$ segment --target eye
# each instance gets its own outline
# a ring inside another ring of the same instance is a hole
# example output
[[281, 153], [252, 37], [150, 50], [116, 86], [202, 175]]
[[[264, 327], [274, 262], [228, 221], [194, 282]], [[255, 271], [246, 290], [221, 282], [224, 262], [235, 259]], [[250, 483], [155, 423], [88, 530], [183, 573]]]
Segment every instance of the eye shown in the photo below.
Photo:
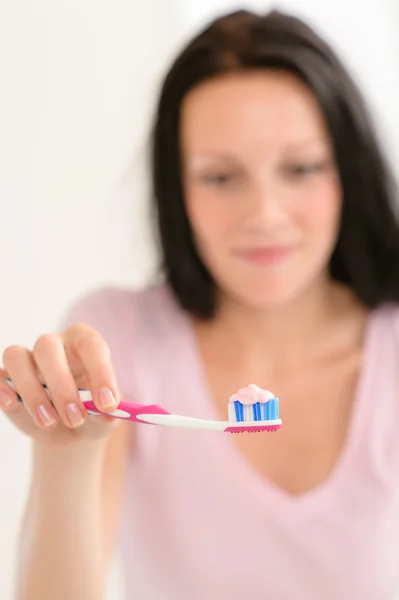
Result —
[[327, 166], [325, 162], [319, 162], [315, 163], [301, 163], [289, 165], [284, 169], [286, 173], [290, 178], [297, 179], [303, 179], [319, 173], [325, 170]]
[[202, 179], [205, 184], [213, 186], [224, 186], [233, 183], [236, 178], [235, 174], [230, 173], [218, 172], [214, 172], [216, 173], [211, 173], [203, 175]]

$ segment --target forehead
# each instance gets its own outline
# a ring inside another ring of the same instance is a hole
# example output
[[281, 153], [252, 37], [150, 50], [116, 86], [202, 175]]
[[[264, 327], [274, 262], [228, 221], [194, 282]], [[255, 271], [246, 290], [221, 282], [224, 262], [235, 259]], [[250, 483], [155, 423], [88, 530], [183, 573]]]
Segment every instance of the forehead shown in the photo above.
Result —
[[299, 79], [287, 73], [268, 71], [248, 71], [215, 78], [208, 81], [191, 90], [182, 103], [180, 131], [181, 141], [185, 150], [201, 150], [205, 151], [233, 149], [251, 149], [255, 152], [268, 147], [303, 143], [307, 140], [326, 141], [327, 135], [323, 116], [316, 100], [310, 91]]

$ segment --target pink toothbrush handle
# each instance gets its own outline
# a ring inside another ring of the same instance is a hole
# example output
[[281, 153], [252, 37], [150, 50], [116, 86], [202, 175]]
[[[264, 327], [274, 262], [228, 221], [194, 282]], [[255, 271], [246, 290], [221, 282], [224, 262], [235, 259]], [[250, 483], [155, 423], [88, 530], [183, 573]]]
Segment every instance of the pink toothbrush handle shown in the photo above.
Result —
[[171, 414], [165, 409], [158, 405], [146, 405], [123, 401], [120, 402], [118, 407], [114, 412], [104, 413], [100, 412], [92, 401], [87, 400], [82, 403], [91, 414], [104, 414], [134, 422], [143, 423], [146, 422], [137, 418], [137, 416], [143, 414], [162, 414], [166, 415]]
[[[165, 409], [158, 405], [145, 405], [132, 402], [122, 401], [119, 404], [117, 410], [110, 412], [103, 412], [99, 411], [91, 399], [91, 393], [87, 390], [79, 389], [79, 394], [83, 404], [91, 414], [106, 415], [134, 422], [145, 423], [143, 420], [137, 419], [137, 415], [144, 414], [155, 414], [166, 415], [171, 414]], [[12, 382], [8, 377], [5, 381], [14, 389]], [[23, 402], [22, 398], [18, 394], [18, 401]], [[42, 384], [44, 389], [49, 393], [46, 385]]]

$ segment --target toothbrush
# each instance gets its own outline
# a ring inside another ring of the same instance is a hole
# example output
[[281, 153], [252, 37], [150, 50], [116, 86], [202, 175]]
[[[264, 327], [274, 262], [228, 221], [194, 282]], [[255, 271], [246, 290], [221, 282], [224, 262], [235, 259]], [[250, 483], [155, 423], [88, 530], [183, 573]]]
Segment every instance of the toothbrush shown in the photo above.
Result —
[[[279, 416], [279, 400], [272, 393], [265, 390], [261, 390], [252, 384], [231, 397], [228, 406], [228, 421], [211, 420], [180, 415], [170, 413], [160, 405], [145, 405], [131, 402], [121, 401], [117, 409], [111, 412], [99, 412], [92, 400], [92, 396], [89, 390], [79, 389], [79, 396], [88, 413], [94, 415], [106, 415], [134, 422], [190, 429], [219, 431], [231, 433], [275, 431], [281, 428], [282, 422]], [[258, 400], [251, 406], [247, 403], [252, 390], [252, 399], [258, 390]], [[5, 379], [9, 386], [15, 391], [15, 387], [10, 379]], [[50, 393], [46, 385], [42, 384], [48, 395], [51, 401]], [[18, 400], [22, 403], [22, 399], [18, 394]]]

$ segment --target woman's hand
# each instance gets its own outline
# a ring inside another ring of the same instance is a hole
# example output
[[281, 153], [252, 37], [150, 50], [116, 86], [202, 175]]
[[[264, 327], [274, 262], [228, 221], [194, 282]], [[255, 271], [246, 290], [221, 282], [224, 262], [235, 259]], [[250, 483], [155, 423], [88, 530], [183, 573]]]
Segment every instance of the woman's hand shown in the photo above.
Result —
[[[116, 409], [120, 400], [109, 348], [106, 342], [96, 330], [85, 324], [78, 324], [71, 327], [61, 334], [42, 335], [36, 342], [32, 350], [19, 346], [8, 346], [3, 354], [4, 369], [0, 369], [0, 406], [12, 422], [24, 433], [34, 440], [51, 444], [63, 444], [90, 439], [101, 439], [109, 435], [112, 430], [120, 424], [121, 420], [105, 415], [98, 416], [88, 415], [87, 411], [79, 397], [78, 387], [91, 390], [94, 403], [99, 411], [108, 412]], [[17, 395], [5, 380], [8, 376], [11, 379], [16, 390], [23, 399], [23, 403], [18, 402]], [[48, 388], [52, 403], [42, 385], [44, 383]]]

